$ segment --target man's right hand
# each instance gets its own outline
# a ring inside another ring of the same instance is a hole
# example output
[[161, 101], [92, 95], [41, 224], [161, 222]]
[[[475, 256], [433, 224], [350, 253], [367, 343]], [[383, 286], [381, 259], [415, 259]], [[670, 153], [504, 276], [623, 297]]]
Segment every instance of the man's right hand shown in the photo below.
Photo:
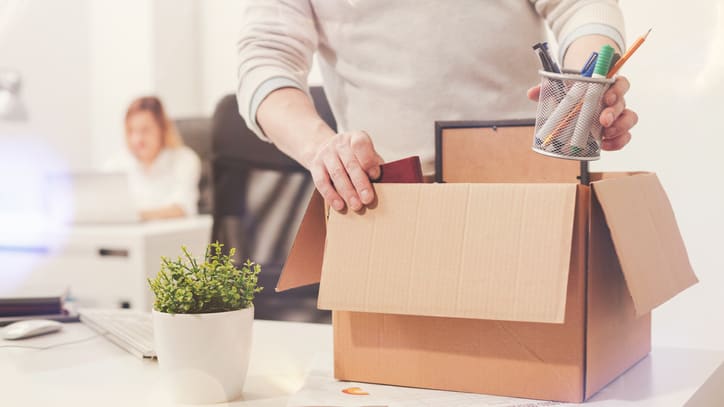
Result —
[[259, 106], [256, 117], [258, 124], [279, 149], [300, 163], [310, 171], [317, 189], [328, 203], [337, 211], [341, 211], [348, 207], [356, 211], [373, 202], [374, 192], [370, 180], [379, 178], [383, 161], [375, 150], [371, 139], [368, 134], [362, 131], [356, 131], [337, 134], [319, 117], [313, 104], [307, 94], [296, 88], [280, 88], [270, 93]]
[[375, 150], [370, 136], [365, 131], [352, 131], [338, 134], [325, 140], [318, 145], [315, 153], [309, 161], [306, 166], [310, 171], [317, 189], [326, 201], [337, 211], [342, 211], [346, 206], [356, 212], [374, 201], [374, 191], [370, 180], [375, 180], [381, 176], [380, 166], [384, 161]]

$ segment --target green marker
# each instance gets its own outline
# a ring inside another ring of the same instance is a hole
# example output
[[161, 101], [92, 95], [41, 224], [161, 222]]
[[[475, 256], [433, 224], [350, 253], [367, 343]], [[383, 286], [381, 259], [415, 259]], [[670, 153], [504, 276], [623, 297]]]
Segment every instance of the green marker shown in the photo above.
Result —
[[600, 50], [599, 53], [592, 77], [595, 78], [606, 78], [611, 65], [612, 58], [615, 51], [610, 45], [603, 45]]

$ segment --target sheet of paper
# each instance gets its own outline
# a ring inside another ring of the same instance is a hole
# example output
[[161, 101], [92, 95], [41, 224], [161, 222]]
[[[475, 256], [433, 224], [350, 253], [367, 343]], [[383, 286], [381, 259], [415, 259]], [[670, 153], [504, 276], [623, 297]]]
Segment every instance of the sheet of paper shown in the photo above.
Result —
[[[390, 386], [338, 381], [333, 378], [333, 363], [331, 354], [319, 354], [309, 372], [302, 388], [289, 398], [288, 407], [449, 407], [453, 406], [458, 407], [528, 407], [561, 406], [566, 405], [556, 402], [532, 400], [462, 393]], [[368, 393], [366, 394], [348, 394], [350, 393]]]

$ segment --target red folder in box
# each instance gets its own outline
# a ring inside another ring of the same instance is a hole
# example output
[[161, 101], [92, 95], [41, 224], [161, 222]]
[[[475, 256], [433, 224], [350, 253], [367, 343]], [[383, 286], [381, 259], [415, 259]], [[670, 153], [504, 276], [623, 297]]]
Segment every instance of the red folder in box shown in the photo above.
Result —
[[422, 183], [423, 181], [421, 162], [419, 156], [413, 156], [381, 165], [381, 176], [374, 182], [385, 183]]

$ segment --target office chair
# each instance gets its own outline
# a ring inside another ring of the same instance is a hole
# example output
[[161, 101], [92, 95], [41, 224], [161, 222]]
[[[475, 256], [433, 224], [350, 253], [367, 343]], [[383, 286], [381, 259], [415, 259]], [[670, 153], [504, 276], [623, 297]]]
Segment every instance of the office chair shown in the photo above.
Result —
[[[331, 318], [329, 312], [316, 310], [317, 286], [307, 287], [282, 293], [275, 293], [274, 288], [314, 186], [306, 169], [277, 149], [274, 145], [261, 140], [249, 130], [238, 112], [238, 106], [234, 95], [226, 95], [217, 105], [212, 121], [212, 168], [214, 191], [212, 241], [219, 241], [229, 247], [237, 247], [236, 262], [249, 258], [261, 264], [260, 284], [266, 288], [255, 299], [256, 317], [260, 319], [274, 319], [313, 322], [329, 322]], [[336, 124], [321, 87], [313, 87], [310, 91], [319, 115], [336, 131]]]

